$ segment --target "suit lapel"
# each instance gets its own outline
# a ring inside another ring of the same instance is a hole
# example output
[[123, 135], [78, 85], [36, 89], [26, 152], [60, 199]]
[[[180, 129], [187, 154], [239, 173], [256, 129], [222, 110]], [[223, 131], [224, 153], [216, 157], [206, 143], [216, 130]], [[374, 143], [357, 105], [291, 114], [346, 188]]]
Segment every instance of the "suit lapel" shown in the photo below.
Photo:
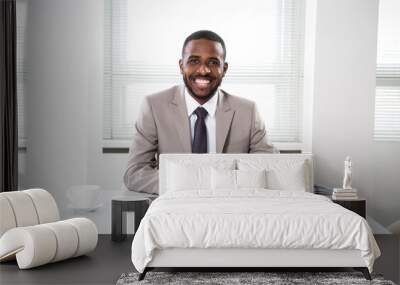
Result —
[[217, 153], [222, 153], [226, 142], [227, 136], [230, 130], [233, 117], [235, 111], [232, 109], [227, 100], [227, 96], [224, 91], [220, 90], [220, 101], [217, 108], [216, 115], [216, 149]]
[[173, 119], [178, 135], [183, 147], [183, 151], [186, 153], [191, 153], [191, 140], [189, 120], [187, 112], [186, 104], [184, 98], [184, 90], [183, 86], [179, 86], [178, 91], [173, 98], [170, 103], [170, 107], [173, 115]]

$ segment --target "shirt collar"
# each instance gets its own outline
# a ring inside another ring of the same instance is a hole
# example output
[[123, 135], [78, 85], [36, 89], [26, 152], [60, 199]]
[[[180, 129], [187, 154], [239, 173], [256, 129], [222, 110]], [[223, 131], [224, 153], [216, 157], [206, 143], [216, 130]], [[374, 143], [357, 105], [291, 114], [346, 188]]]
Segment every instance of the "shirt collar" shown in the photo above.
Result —
[[216, 112], [217, 105], [219, 96], [219, 88], [216, 92], [218, 93], [213, 96], [205, 103], [202, 105], [197, 102], [189, 93], [189, 92], [186, 87], [185, 90], [185, 98], [188, 115], [190, 117], [195, 110], [200, 106], [206, 109], [210, 117], [214, 117]]

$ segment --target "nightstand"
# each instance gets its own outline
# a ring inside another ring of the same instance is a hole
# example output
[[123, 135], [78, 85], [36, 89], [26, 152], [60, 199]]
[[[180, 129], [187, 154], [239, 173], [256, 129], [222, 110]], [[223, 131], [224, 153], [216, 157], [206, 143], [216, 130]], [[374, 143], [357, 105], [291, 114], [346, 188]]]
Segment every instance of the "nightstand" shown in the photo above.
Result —
[[332, 199], [333, 202], [340, 205], [345, 208], [354, 212], [358, 214], [364, 218], [366, 218], [366, 199], [360, 198], [352, 200], [344, 200], [336, 199]]
[[126, 239], [126, 221], [123, 216], [127, 212], [134, 212], [135, 218], [134, 224], [135, 232], [138, 228], [140, 223], [152, 201], [157, 197], [150, 194], [133, 192], [131, 191], [126, 191], [121, 195], [112, 197], [112, 212], [111, 210], [112, 218], [112, 226], [111, 233], [112, 241], [122, 241]]

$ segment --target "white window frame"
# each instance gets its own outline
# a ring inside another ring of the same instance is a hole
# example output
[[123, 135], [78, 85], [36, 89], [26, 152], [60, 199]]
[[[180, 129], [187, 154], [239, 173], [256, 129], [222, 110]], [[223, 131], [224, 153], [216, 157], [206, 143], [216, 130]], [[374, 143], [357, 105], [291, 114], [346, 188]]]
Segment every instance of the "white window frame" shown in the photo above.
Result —
[[[287, 143], [283, 142], [274, 142], [274, 145], [281, 150], [299, 150], [303, 152], [311, 152], [312, 146], [312, 115], [313, 95], [312, 91], [313, 69], [313, 56], [315, 36], [316, 1], [306, 1], [304, 14], [305, 20], [303, 31], [304, 31], [304, 42], [305, 50], [311, 50], [311, 52], [304, 52], [303, 64], [304, 72], [302, 75], [303, 83], [301, 102], [302, 106], [299, 111], [301, 112], [300, 116], [303, 121], [300, 130], [300, 142]], [[108, 77], [111, 72], [111, 62], [109, 62], [111, 58], [111, 43], [107, 41], [107, 37], [110, 37], [111, 31], [109, 30], [110, 24], [105, 31], [105, 73], [104, 80], [105, 78], [104, 91], [110, 93], [111, 85], [110, 86], [111, 81]], [[127, 139], [119, 139], [105, 138], [104, 133], [109, 132], [110, 127], [105, 124], [103, 130], [103, 148], [129, 148], [131, 145], [131, 140]], [[111, 3], [106, 1], [105, 6], [105, 22], [111, 22], [110, 6], [106, 7]], [[109, 110], [104, 110], [103, 114], [106, 116], [110, 116]], [[104, 96], [105, 101], [113, 99], [111, 97]], [[309, 5], [309, 2], [313, 3], [315, 5]]]

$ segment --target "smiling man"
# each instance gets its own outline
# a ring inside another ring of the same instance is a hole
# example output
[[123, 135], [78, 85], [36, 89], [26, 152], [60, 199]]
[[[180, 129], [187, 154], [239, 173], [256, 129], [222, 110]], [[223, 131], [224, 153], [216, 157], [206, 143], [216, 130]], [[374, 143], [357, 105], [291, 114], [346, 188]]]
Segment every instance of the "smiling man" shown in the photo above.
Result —
[[158, 166], [157, 155], [163, 153], [241, 153], [274, 152], [274, 147], [268, 143], [264, 124], [261, 120], [254, 102], [231, 95], [219, 88], [220, 84], [228, 69], [225, 44], [221, 37], [212, 31], [203, 30], [195, 32], [185, 39], [182, 50], [182, 57], [178, 62], [185, 86], [174, 86], [169, 89], [147, 96], [142, 104], [141, 111], [135, 124], [135, 128], [126, 171], [124, 175], [124, 181], [127, 188], [133, 191], [152, 193], [158, 194]]

